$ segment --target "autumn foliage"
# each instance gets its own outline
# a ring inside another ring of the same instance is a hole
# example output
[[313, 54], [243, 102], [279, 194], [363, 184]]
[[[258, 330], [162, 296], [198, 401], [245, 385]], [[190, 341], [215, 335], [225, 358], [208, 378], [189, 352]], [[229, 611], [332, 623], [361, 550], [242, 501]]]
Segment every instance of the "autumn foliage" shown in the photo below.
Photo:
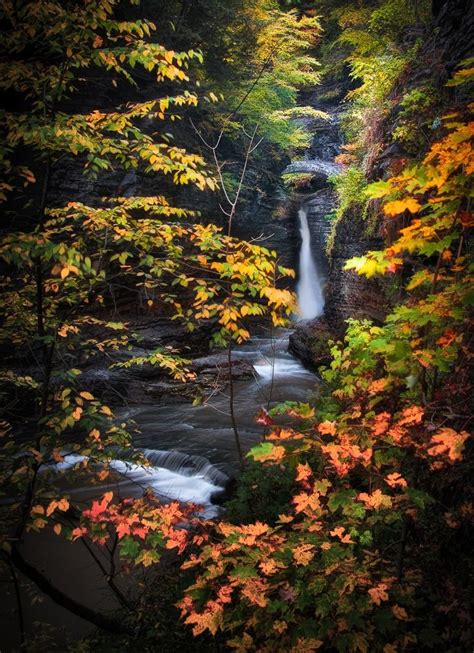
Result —
[[[394, 307], [383, 326], [351, 320], [343, 343], [333, 344], [333, 362], [321, 374], [327, 385], [315, 409], [308, 405], [283, 405], [261, 413], [257, 420], [267, 428], [266, 440], [248, 455], [279, 474], [293, 475], [298, 490], [274, 523], [231, 524], [221, 520], [214, 525], [197, 522], [177, 538], [175, 529], [159, 527], [168, 547], [189, 551], [181, 567], [195, 570], [195, 580], [178, 604], [185, 624], [191, 625], [194, 635], [224, 631], [228, 648], [239, 651], [382, 651], [386, 653], [439, 646], [455, 648], [470, 640], [472, 624], [466, 610], [459, 610], [459, 597], [467, 596], [462, 577], [454, 577], [443, 561], [449, 541], [453, 547], [472, 519], [472, 506], [445, 495], [455, 491], [457, 474], [463, 479], [469, 469], [463, 461], [468, 447], [467, 412], [469, 396], [466, 374], [469, 358], [465, 333], [470, 300], [469, 265], [465, 244], [471, 223], [468, 216], [467, 171], [474, 161], [471, 127], [458, 115], [449, 117], [445, 139], [434, 144], [423, 162], [368, 190], [374, 196], [388, 197], [383, 210], [390, 218], [408, 212], [397, 239], [381, 252], [369, 252], [364, 259], [348, 262], [362, 274], [394, 274], [403, 268], [405, 257], [417, 257], [417, 269], [403, 276], [408, 300]], [[117, 523], [116, 508], [108, 516], [99, 505], [84, 515], [85, 521]], [[119, 534], [129, 536], [141, 519], [135, 514]], [[280, 415], [292, 416], [292, 426], [279, 426]], [[149, 553], [139, 553], [135, 561], [147, 564]], [[459, 379], [453, 395], [452, 373]], [[164, 517], [156, 515], [154, 529]]]
[[[108, 479], [117, 451], [132, 450], [129, 425], [115, 420], [112, 408], [81, 384], [81, 370], [73, 364], [76, 350], [88, 361], [130, 345], [133, 334], [129, 324], [103, 318], [120, 287], [147, 311], [159, 310], [191, 331], [205, 327], [215, 345], [229, 347], [249, 339], [252, 319], [266, 317], [272, 326], [281, 326], [292, 313], [293, 294], [281, 284], [294, 273], [278, 264], [276, 253], [253, 243], [239, 241], [163, 195], [105, 197], [95, 206], [72, 200], [59, 206], [47, 201], [52, 168], [68, 155], [88, 174], [119, 168], [164, 176], [175, 185], [216, 191], [217, 183], [201, 155], [170, 144], [167, 134], [142, 130], [141, 118], [170, 123], [180, 119], [180, 109], [198, 104], [199, 96], [186, 90], [128, 104], [115, 111], [68, 112], [66, 99], [78, 90], [79, 76], [92, 64], [121, 82], [132, 82], [135, 66], [162, 83], [186, 82], [189, 62], [200, 59], [199, 51], [175, 52], [149, 38], [156, 28], [148, 19], [129, 23], [113, 19], [114, 1], [85, 2], [75, 14], [57, 2], [26, 3], [19, 17], [6, 2], [12, 35], [5, 37], [20, 62], [3, 81], [8, 92], [21, 95], [27, 110], [0, 114], [0, 125], [7, 143], [1, 162], [5, 178], [0, 189], [5, 203], [21, 199], [23, 190], [42, 179], [40, 204], [22, 206], [28, 217], [0, 240], [0, 256], [4, 264], [1, 342], [11, 351], [1, 372], [2, 394], [9, 408], [1, 425], [0, 476], [7, 499], [15, 496], [1, 533], [2, 557], [8, 566], [23, 565], [21, 545], [25, 532], [50, 528], [59, 536], [119, 552], [125, 570], [137, 564], [149, 569], [171, 551], [190, 581], [177, 603], [182, 621], [195, 636], [222, 637], [228, 650], [301, 653], [315, 651], [394, 653], [429, 650], [464, 651], [474, 639], [467, 576], [471, 570], [464, 541], [473, 520], [473, 508], [463, 491], [469, 477], [469, 415], [473, 271], [469, 237], [472, 225], [470, 176], [474, 170], [473, 127], [467, 106], [442, 117], [443, 134], [419, 161], [408, 162], [398, 174], [369, 185], [366, 196], [379, 205], [381, 220], [390, 223], [394, 237], [384, 248], [347, 261], [346, 269], [367, 277], [379, 276], [396, 286], [398, 297], [382, 324], [349, 319], [343, 341], [331, 343], [331, 363], [320, 371], [322, 381], [315, 404], [285, 403], [261, 412], [255, 420], [266, 429], [263, 440], [247, 456], [275, 476], [290, 477], [294, 492], [273, 521], [256, 515], [248, 522], [204, 521], [198, 505], [162, 504], [150, 491], [139, 499], [120, 498], [109, 491], [81, 510], [51, 481], [55, 466], [75, 455], [72, 472], [85, 472], [97, 485]], [[159, 348], [150, 354], [113, 365], [157, 365], [184, 384], [193, 379], [185, 358], [174, 350]], [[34, 65], [25, 54], [29, 40], [43, 40], [48, 56]], [[13, 437], [10, 421], [18, 421], [26, 402], [33, 407], [24, 430]], [[14, 354], [36, 365], [31, 374], [13, 364]], [[450, 83], [463, 84], [473, 72], [466, 65]], [[25, 146], [35, 153], [30, 167], [20, 161]], [[294, 11], [283, 24], [284, 32], [297, 20]], [[318, 20], [306, 18], [298, 27], [316, 27]], [[277, 112], [275, 130], [287, 116]], [[145, 464], [138, 451], [130, 459]], [[61, 21], [60, 39], [54, 28]]]

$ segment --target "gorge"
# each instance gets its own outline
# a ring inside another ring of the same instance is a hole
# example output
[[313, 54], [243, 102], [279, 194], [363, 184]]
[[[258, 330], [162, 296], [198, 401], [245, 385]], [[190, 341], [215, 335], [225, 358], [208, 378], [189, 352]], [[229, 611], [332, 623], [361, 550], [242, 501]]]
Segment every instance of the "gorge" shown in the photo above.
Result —
[[21, 0], [1, 6], [0, 76], [6, 106], [2, 109], [0, 270], [0, 579], [5, 600], [0, 611], [0, 649], [9, 653], [106, 653], [140, 648], [145, 653], [311, 653], [404, 653], [471, 650], [474, 640], [471, 533], [472, 527], [472, 182], [474, 159], [472, 117], [474, 5], [466, 0], [313, 0]]

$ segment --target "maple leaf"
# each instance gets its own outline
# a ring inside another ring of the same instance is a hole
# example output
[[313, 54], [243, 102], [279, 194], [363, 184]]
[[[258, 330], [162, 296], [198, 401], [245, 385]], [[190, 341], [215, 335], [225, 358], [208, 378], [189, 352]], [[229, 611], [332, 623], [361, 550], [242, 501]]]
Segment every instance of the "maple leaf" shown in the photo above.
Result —
[[137, 563], [141, 563], [145, 568], [152, 565], [159, 561], [159, 555], [156, 551], [152, 550], [141, 550], [140, 554], [136, 560]]
[[334, 530], [330, 531], [330, 535], [335, 536], [333, 537], [338, 537], [342, 543], [354, 543], [349, 534], [344, 534], [345, 532], [345, 528], [343, 527], [336, 527]]
[[242, 535], [238, 541], [248, 546], [253, 546], [259, 536], [264, 534], [268, 532], [269, 526], [261, 522], [257, 521], [256, 523], [241, 527], [241, 531]]
[[278, 517], [278, 523], [283, 523], [281, 524], [289, 523], [294, 520], [294, 517], [291, 515], [280, 514]]
[[296, 513], [309, 510], [312, 511], [316, 511], [320, 510], [321, 506], [319, 499], [319, 494], [317, 493], [307, 494], [309, 493], [302, 493], [293, 497], [292, 501], [296, 507], [295, 510]]
[[170, 528], [167, 533], [166, 549], [178, 548], [178, 553], [181, 554], [186, 547], [188, 540], [188, 533], [183, 529], [178, 529], [180, 530]]
[[203, 613], [191, 612], [186, 619], [184, 623], [193, 625], [193, 635], [196, 636], [201, 634], [207, 630], [214, 636], [222, 623], [222, 617], [223, 607], [214, 601], [210, 601], [206, 604], [207, 608]]
[[387, 584], [382, 582], [376, 586], [368, 590], [368, 593], [373, 603], [380, 605], [382, 601], [386, 601], [390, 598], [387, 592], [388, 586]]
[[427, 452], [431, 456], [435, 456], [447, 454], [449, 461], [454, 462], [462, 459], [462, 451], [464, 446], [464, 442], [469, 438], [469, 433], [464, 431], [460, 433], [451, 428], [445, 427], [431, 437]]
[[310, 563], [314, 556], [315, 545], [309, 544], [301, 544], [293, 549], [292, 553], [294, 558], [297, 565], [306, 566]]
[[262, 573], [268, 576], [272, 575], [278, 571], [279, 567], [279, 566], [275, 560], [270, 558], [271, 559], [264, 560], [259, 563], [259, 568], [261, 569]]
[[398, 487], [402, 488], [407, 487], [407, 482], [397, 471], [386, 476], [384, 480], [389, 486], [393, 488]]
[[246, 579], [245, 584], [241, 591], [242, 595], [246, 597], [251, 603], [258, 606], [262, 608], [266, 608], [268, 601], [265, 595], [266, 589], [265, 581], [250, 579]]
[[297, 474], [295, 478], [296, 482], [306, 482], [312, 475], [312, 470], [308, 463], [304, 463], [306, 464], [298, 464], [297, 467]]
[[86, 535], [87, 535], [88, 531], [86, 527], [77, 527], [73, 529], [71, 534], [72, 536], [73, 541], [77, 539]]
[[227, 586], [223, 586], [219, 588], [217, 595], [217, 600], [222, 604], [232, 603], [232, 599], [231, 596], [234, 590], [233, 586], [228, 585]]
[[145, 539], [149, 531], [149, 528], [145, 526], [139, 526], [133, 528], [133, 535], [134, 535], [142, 539]]
[[372, 427], [372, 431], [375, 436], [381, 435], [386, 432], [390, 423], [391, 415], [387, 412], [383, 412], [376, 415], [374, 419], [374, 423]]
[[368, 391], [369, 395], [375, 395], [382, 391], [387, 386], [388, 380], [384, 378], [382, 379], [375, 380], [371, 382], [368, 388]]
[[296, 432], [292, 429], [279, 429], [265, 438], [268, 440], [295, 440], [302, 439], [305, 437], [301, 434]]
[[412, 198], [407, 198], [403, 200], [397, 200], [389, 202], [384, 205], [384, 213], [388, 216], [393, 216], [398, 215], [407, 211], [411, 213], [418, 213], [422, 207], [422, 206], [416, 199]]
[[399, 426], [411, 424], [417, 424], [421, 423], [424, 415], [424, 409], [419, 406], [412, 406], [407, 408], [402, 411], [401, 416], [397, 423]]
[[106, 511], [109, 504], [113, 496], [113, 492], [108, 492], [103, 495], [102, 501], [93, 501], [91, 509], [83, 512], [83, 515], [91, 518], [94, 520]]
[[336, 433], [336, 423], [333, 421], [327, 421], [327, 420], [317, 425], [317, 430], [322, 434], [335, 435]]
[[390, 508], [392, 504], [391, 497], [383, 494], [381, 490], [377, 489], [373, 493], [369, 494], [365, 493], [359, 493], [357, 499], [363, 502], [366, 508], [372, 508], [376, 510], [380, 508]]
[[131, 531], [130, 526], [130, 525], [127, 520], [124, 519], [117, 524], [116, 525], [116, 530], [118, 538], [121, 539], [126, 535], [129, 535]]
[[276, 446], [268, 442], [264, 442], [257, 446], [252, 448], [249, 453], [255, 460], [262, 462], [281, 462], [285, 456], [286, 452], [285, 448], [282, 446]]

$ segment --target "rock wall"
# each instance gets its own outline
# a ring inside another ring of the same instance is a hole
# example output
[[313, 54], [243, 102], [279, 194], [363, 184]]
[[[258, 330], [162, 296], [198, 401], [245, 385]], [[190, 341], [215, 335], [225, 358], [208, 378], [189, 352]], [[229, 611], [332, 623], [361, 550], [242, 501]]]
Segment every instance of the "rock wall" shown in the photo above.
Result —
[[367, 222], [362, 216], [358, 208], [346, 212], [335, 228], [329, 276], [326, 291], [326, 299], [325, 318], [329, 326], [337, 333], [341, 332], [344, 328], [345, 320], [351, 317], [360, 319], [367, 318], [377, 322], [382, 322], [389, 306], [386, 298], [387, 290], [387, 282], [378, 278], [367, 279], [358, 275], [353, 271], [344, 271], [344, 266], [347, 260], [353, 257], [362, 255], [369, 250], [379, 249], [384, 246], [382, 238], [368, 236]]
[[[346, 212], [338, 222], [331, 237], [333, 242], [325, 293], [325, 318], [309, 323], [299, 324], [290, 338], [290, 351], [310, 367], [316, 367], [329, 361], [327, 341], [333, 337], [340, 337], [345, 329], [345, 321], [349, 318], [367, 318], [379, 323], [383, 320], [389, 307], [392, 280], [386, 278], [366, 279], [353, 272], [344, 270], [345, 262], [350, 258], [384, 246], [384, 238], [387, 232], [382, 223], [375, 234], [371, 233], [367, 222], [355, 207]], [[444, 85], [460, 62], [473, 54], [474, 4], [469, 0], [447, 0], [438, 3], [437, 14], [433, 26], [416, 60], [393, 93], [394, 109], [382, 127], [387, 143], [380, 156], [372, 164], [371, 175], [375, 180], [388, 174], [392, 164], [404, 154], [397, 143], [392, 142], [391, 135], [397, 120], [397, 99], [406, 91], [427, 81], [444, 91], [446, 105], [450, 106], [463, 98], [464, 89], [445, 89]], [[319, 248], [327, 236], [327, 229], [320, 217], [321, 212], [316, 199], [311, 225], [315, 248]], [[326, 133], [321, 142], [325, 155], [336, 154], [334, 134]], [[316, 140], [311, 156], [322, 156]], [[443, 106], [436, 108], [442, 116]]]

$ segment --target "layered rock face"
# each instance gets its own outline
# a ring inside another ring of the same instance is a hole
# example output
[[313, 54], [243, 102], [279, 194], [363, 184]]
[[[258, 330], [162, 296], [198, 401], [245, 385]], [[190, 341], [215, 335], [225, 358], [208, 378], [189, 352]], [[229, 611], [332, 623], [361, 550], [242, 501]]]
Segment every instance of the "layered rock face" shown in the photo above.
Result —
[[348, 318], [362, 319], [367, 318], [375, 322], [382, 322], [386, 313], [388, 306], [386, 298], [387, 282], [377, 278], [367, 279], [358, 275], [353, 271], [344, 270], [344, 266], [347, 260], [353, 257], [360, 256], [370, 250], [376, 250], [383, 247], [383, 239], [367, 235], [367, 224], [357, 208], [347, 212], [335, 226], [332, 251], [330, 272], [326, 289], [326, 298], [325, 318], [329, 326], [337, 333], [341, 332], [344, 328], [345, 322]]

